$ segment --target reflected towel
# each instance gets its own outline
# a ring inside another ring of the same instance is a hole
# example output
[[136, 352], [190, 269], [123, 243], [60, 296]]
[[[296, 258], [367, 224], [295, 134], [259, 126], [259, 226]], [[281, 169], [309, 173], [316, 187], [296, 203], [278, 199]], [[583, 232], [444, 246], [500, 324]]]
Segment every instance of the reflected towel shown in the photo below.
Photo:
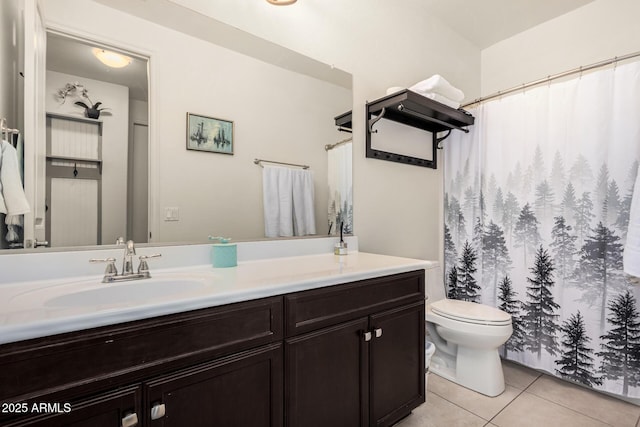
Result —
[[24, 184], [24, 146], [23, 141], [22, 134], [18, 134], [16, 139], [16, 143], [15, 145], [19, 172], [21, 180]]
[[288, 168], [269, 166], [264, 166], [263, 173], [263, 201], [264, 211], [265, 233], [265, 237], [288, 237], [293, 236], [293, 193], [292, 170]]
[[330, 235], [340, 235], [340, 228], [339, 224], [343, 222], [345, 226], [345, 231], [351, 232], [352, 228], [352, 215], [349, 214], [352, 206], [352, 142], [347, 143], [336, 147], [328, 151], [328, 188], [329, 192], [328, 201], [328, 222]]
[[640, 173], [638, 173], [635, 184], [634, 189], [630, 212], [629, 226], [628, 227], [626, 245], [624, 251], [624, 272], [633, 276], [640, 277]]
[[311, 235], [316, 234], [314, 204], [314, 188], [313, 173], [309, 170], [301, 170], [292, 170], [293, 185], [292, 189], [293, 197], [293, 220], [294, 236], [300, 236]]
[[18, 160], [15, 148], [9, 143], [3, 140], [0, 144], [0, 212], [7, 214], [6, 222], [10, 223], [14, 221], [13, 216], [28, 213], [30, 208], [25, 195], [21, 180]]
[[441, 95], [455, 102], [461, 102], [464, 98], [464, 93], [459, 89], [450, 84], [449, 82], [440, 75], [436, 74], [427, 79], [417, 83], [409, 88], [411, 90], [423, 94], [433, 93]]

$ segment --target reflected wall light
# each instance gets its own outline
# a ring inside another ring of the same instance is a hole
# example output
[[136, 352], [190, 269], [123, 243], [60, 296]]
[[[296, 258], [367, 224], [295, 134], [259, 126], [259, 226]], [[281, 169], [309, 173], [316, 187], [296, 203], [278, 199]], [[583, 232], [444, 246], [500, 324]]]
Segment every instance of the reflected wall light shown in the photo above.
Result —
[[290, 5], [296, 2], [298, 0], [267, 0], [268, 2], [269, 3], [275, 5]]
[[115, 52], [106, 50], [99, 48], [93, 48], [92, 51], [95, 56], [104, 64], [112, 68], [122, 68], [128, 66], [132, 62], [132, 58]]

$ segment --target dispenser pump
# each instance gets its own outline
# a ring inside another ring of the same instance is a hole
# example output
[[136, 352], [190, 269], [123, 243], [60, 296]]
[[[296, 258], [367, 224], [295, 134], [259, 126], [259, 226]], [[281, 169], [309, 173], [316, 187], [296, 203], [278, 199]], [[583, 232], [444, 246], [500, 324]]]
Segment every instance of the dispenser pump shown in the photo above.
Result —
[[335, 245], [334, 250], [334, 254], [337, 255], [347, 255], [348, 253], [346, 241], [345, 243], [343, 239], [344, 224], [345, 223], [341, 222], [340, 227], [340, 242]]

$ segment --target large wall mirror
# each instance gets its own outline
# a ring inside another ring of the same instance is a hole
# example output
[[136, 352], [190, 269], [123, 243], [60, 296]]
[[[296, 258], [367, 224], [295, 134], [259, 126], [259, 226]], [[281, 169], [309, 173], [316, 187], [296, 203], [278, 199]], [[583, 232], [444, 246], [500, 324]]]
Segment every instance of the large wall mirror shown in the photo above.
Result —
[[[35, 209], [24, 217], [24, 238], [28, 242], [47, 242], [52, 249], [113, 244], [118, 237], [153, 244], [205, 242], [210, 234], [241, 240], [265, 239], [263, 166], [274, 165], [270, 161], [308, 166], [313, 178], [315, 235], [322, 236], [339, 232], [338, 223], [346, 222], [351, 232], [351, 154], [348, 134], [338, 131], [333, 118], [352, 109], [351, 75], [168, 2], [118, 2], [54, 0], [40, 3], [44, 37], [40, 61], [34, 62], [41, 79], [30, 92], [41, 106], [25, 102], [25, 127], [31, 115], [35, 116], [34, 140], [23, 142], [25, 151], [37, 145], [37, 154], [23, 157], [37, 163], [25, 177], [25, 189]], [[213, 149], [194, 150], [187, 122], [189, 114], [209, 120], [201, 126], [227, 125], [232, 129], [232, 154]], [[124, 55], [125, 66], [118, 68], [101, 63], [99, 53]], [[99, 118], [76, 102], [92, 107], [99, 102]], [[94, 20], [90, 29], [77, 23]], [[255, 159], [266, 160], [257, 165]]]

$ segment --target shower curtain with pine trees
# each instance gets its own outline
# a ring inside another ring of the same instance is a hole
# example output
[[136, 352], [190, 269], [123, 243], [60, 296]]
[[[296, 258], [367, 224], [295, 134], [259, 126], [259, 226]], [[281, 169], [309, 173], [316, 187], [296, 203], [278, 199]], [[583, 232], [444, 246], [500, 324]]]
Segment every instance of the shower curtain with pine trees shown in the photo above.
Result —
[[445, 143], [445, 279], [449, 297], [492, 305], [512, 314], [514, 334], [501, 350], [502, 356], [568, 380], [629, 397], [640, 397], [640, 286], [622, 272], [622, 259], [633, 189], [640, 158], [640, 61], [597, 71], [568, 80], [537, 87], [485, 103], [470, 111], [477, 119], [470, 133], [455, 132]]

